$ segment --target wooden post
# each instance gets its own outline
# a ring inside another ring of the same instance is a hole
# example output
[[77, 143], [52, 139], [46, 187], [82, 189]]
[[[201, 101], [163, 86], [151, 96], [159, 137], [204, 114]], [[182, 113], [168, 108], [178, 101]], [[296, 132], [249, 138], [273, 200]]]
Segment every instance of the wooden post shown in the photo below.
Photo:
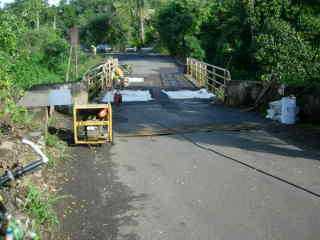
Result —
[[78, 45], [76, 45], [74, 46], [75, 60], [75, 75], [77, 81], [78, 75]]
[[108, 127], [109, 127], [108, 131], [109, 135], [109, 140], [112, 144], [113, 140], [113, 125], [112, 127], [113, 120], [112, 111], [112, 107], [110, 103], [108, 105], [109, 120], [109, 124]]
[[55, 108], [52, 104], [49, 108], [49, 117], [52, 117], [54, 113], [55, 109]]
[[191, 75], [194, 79], [195, 77], [194, 72], [195, 74], [195, 67], [194, 69], [195, 65], [194, 67], [194, 62], [191, 58], [190, 63], [191, 67], [190, 65], [191, 71]]
[[224, 71], [224, 80], [223, 95], [223, 102], [226, 102], [226, 82], [227, 74], [225, 69]]
[[198, 79], [199, 81], [198, 76], [198, 64], [196, 61], [195, 66], [195, 79], [198, 84], [199, 84]]
[[204, 77], [207, 87], [209, 82], [208, 77], [208, 72], [207, 65], [204, 63], [203, 65]]
[[77, 113], [75, 105], [73, 108], [73, 122], [74, 138], [74, 143], [77, 144], [78, 140], [78, 131], [76, 123], [77, 121]]
[[204, 63], [202, 63], [202, 79], [204, 80], [202, 80], [207, 87], [208, 85], [208, 84], [206, 76], [206, 64]]
[[[216, 70], [214, 66], [212, 72], [213, 70], [213, 80], [216, 81], [216, 77], [215, 73], [216, 75]], [[214, 86], [216, 86], [216, 82], [214, 82]]]
[[102, 68], [101, 84], [101, 90], [104, 90], [106, 85], [107, 79], [106, 70], [104, 65]]
[[189, 73], [188, 66], [189, 64], [188, 63], [189, 59], [188, 61], [189, 58], [187, 58], [186, 61], [186, 73], [188, 76]]
[[72, 48], [72, 46], [70, 46], [69, 55], [67, 68], [66, 77], [66, 82], [70, 81], [69, 80], [69, 76], [71, 63]]
[[203, 63], [199, 62], [199, 79], [202, 85], [205, 83], [203, 83], [202, 72], [202, 64]]
[[107, 63], [106, 62], [107, 74], [107, 83], [109, 83], [109, 80], [110, 82], [112, 72], [111, 71], [111, 63], [109, 59]]
[[203, 63], [199, 62], [199, 71], [200, 69], [199, 73], [199, 77], [202, 85], [204, 85], [202, 71], [202, 64]]
[[49, 109], [48, 107], [44, 107], [44, 115], [45, 113], [44, 120], [44, 133], [45, 139], [47, 138], [48, 134], [48, 129], [49, 115], [48, 113]]

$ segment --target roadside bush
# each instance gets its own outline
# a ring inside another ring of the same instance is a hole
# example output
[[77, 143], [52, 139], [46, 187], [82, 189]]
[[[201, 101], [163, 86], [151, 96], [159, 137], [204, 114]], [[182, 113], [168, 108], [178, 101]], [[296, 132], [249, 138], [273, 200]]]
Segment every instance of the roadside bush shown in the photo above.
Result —
[[48, 70], [61, 76], [65, 73], [68, 56], [68, 50], [69, 46], [67, 41], [62, 37], [62, 34], [57, 31], [54, 31], [48, 27], [44, 26], [37, 30], [31, 30], [27, 32], [23, 35], [24, 43], [23, 48], [28, 51], [28, 55], [32, 57], [32, 61], [38, 64], [40, 63], [42, 67], [47, 68]]
[[43, 58], [41, 61], [43, 65], [48, 67], [48, 69], [60, 75], [60, 76], [64, 74], [65, 74], [67, 61], [68, 57], [68, 52], [69, 46], [66, 40], [62, 38], [59, 36], [54, 36], [56, 37], [52, 39], [47, 42], [46, 46], [44, 46], [43, 51]]
[[15, 16], [6, 12], [0, 12], [0, 49], [4, 52], [10, 53], [11, 55], [15, 55], [19, 48], [19, 44], [21, 43], [19, 36], [21, 36], [22, 33], [26, 31], [26, 28], [20, 20]]
[[0, 69], [0, 118], [5, 118], [8, 123], [12, 123], [22, 126], [31, 125], [32, 121], [32, 117], [23, 107], [17, 106], [16, 102], [18, 98], [22, 95], [22, 91], [15, 87], [12, 81], [12, 77], [10, 74], [10, 70], [7, 56], [4, 52], [0, 52], [0, 66], [2, 66]]
[[257, 60], [262, 69], [262, 80], [268, 80], [274, 78], [288, 85], [295, 86], [302, 86], [315, 85], [319, 81], [320, 71], [320, 50], [312, 48], [310, 44], [302, 39], [300, 35], [286, 22], [282, 20], [271, 19], [268, 23], [264, 34], [259, 35], [256, 40], [258, 49], [256, 55]]

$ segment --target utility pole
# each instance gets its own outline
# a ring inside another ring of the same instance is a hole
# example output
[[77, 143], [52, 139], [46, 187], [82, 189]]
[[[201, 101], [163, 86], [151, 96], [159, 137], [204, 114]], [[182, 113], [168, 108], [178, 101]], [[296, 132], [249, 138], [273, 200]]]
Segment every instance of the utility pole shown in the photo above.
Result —
[[[72, 27], [69, 31], [70, 37], [70, 41], [71, 45], [70, 46], [68, 63], [66, 75], [66, 82], [69, 82], [71, 76], [73, 79], [74, 80], [78, 78], [78, 53], [79, 35], [79, 31], [77, 27]], [[73, 74], [72, 76], [70, 75]]]
[[139, 21], [140, 35], [141, 44], [143, 45], [145, 41], [145, 37], [144, 20], [144, 10], [145, 4], [144, 0], [137, 0], [137, 8]]

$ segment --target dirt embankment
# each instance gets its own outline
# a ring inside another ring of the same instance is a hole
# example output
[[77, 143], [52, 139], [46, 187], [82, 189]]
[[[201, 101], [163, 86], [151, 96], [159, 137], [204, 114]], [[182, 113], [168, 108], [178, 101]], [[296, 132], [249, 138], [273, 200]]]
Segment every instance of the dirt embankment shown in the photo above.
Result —
[[55, 139], [50, 141], [50, 137], [45, 137], [44, 130], [42, 111], [36, 111], [28, 113], [34, 115], [33, 124], [29, 127], [18, 127], [13, 124], [9, 124], [0, 118], [0, 174], [3, 175], [6, 170], [15, 170], [30, 163], [39, 159], [39, 156], [27, 145], [22, 143], [23, 138], [27, 139], [38, 145], [49, 158], [49, 163], [33, 172], [13, 181], [8, 186], [0, 187], [0, 193], [9, 214], [11, 215], [10, 226], [22, 236], [26, 239], [35, 235], [45, 240], [54, 239], [55, 223], [57, 223], [57, 218], [54, 209], [54, 200], [58, 195], [57, 185], [58, 179], [64, 177], [56, 171], [56, 167], [63, 151], [66, 150], [61, 148], [60, 142]]

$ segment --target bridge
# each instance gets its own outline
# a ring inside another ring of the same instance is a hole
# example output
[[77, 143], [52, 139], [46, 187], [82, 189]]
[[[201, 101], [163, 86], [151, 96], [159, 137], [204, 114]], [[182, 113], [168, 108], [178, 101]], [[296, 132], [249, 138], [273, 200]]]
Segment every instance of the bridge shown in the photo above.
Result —
[[[176, 99], [172, 96], [183, 90], [194, 92], [203, 87], [225, 98], [223, 91], [231, 77], [228, 70], [205, 64], [193, 59], [188, 59], [187, 68], [177, 63], [173, 58], [161, 56], [120, 55], [112, 56], [120, 60], [118, 64], [132, 64], [132, 71], [129, 77], [140, 80], [128, 84], [123, 90], [141, 92], [147, 91], [150, 95], [150, 99], [141, 102], [126, 102], [118, 107], [114, 107], [114, 146], [105, 145], [95, 148], [76, 146], [71, 148], [73, 159], [65, 168], [71, 179], [63, 185], [63, 193], [72, 196], [71, 200], [65, 199], [63, 208], [71, 207], [70, 213], [64, 216], [61, 232], [66, 233], [62, 238], [81, 239], [253, 239], [317, 239], [314, 233], [320, 233], [317, 224], [320, 220], [319, 199], [320, 187], [320, 157], [318, 152], [300, 143], [292, 142], [281, 128], [276, 128], [257, 113], [245, 113], [235, 108], [226, 107], [213, 98]], [[108, 92], [108, 72], [100, 68], [105, 84], [101, 85], [100, 102]]]

